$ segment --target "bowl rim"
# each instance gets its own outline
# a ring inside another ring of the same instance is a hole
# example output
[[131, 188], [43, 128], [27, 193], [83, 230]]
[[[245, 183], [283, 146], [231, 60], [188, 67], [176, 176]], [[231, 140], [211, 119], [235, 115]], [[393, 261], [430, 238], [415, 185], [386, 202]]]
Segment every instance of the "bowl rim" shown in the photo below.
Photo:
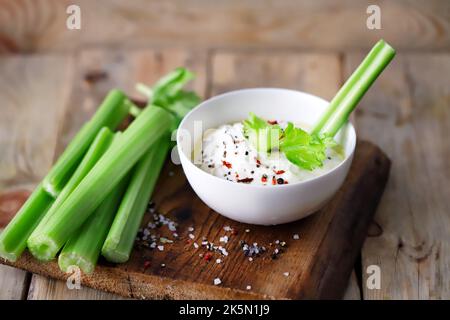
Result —
[[[356, 148], [357, 136], [355, 128], [350, 120], [346, 124], [354, 137], [352, 143], [350, 152], [345, 157], [338, 165], [329, 171], [320, 175], [292, 183], [274, 186], [270, 185], [249, 184], [243, 183], [237, 183], [233, 181], [229, 181], [213, 175], [203, 170], [194, 164], [191, 159], [189, 159], [181, 149], [181, 145], [179, 140], [181, 135], [181, 130], [177, 130], [176, 138], [178, 155], [180, 158], [183, 169], [185, 164], [187, 165], [195, 171], [209, 179], [213, 178], [216, 181], [231, 186], [235, 186], [239, 188], [252, 188], [257, 189], [261, 188], [265, 190], [279, 190], [285, 188], [290, 188], [319, 181], [324, 179], [336, 172], [348, 162], [352, 160]], [[188, 117], [199, 109], [204, 107], [205, 105], [228, 96], [239, 94], [243, 92], [258, 91], [285, 91], [298, 94], [299, 93], [324, 102], [329, 104], [329, 101], [315, 95], [305, 92], [297, 90], [283, 88], [269, 87], [257, 87], [253, 88], [248, 88], [229, 91], [214, 96], [203, 101], [187, 113], [180, 123], [178, 128], [182, 128]]]

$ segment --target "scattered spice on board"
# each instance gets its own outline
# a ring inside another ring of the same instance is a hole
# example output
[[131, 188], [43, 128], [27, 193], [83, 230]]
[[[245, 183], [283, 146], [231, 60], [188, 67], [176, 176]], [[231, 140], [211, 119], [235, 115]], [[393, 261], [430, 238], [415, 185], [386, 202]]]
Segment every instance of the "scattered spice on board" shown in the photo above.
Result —
[[[157, 213], [155, 202], [150, 202], [148, 206], [148, 212], [151, 213], [151, 219], [144, 227], [140, 229], [136, 239], [137, 244], [153, 249], [157, 249], [160, 251], [165, 251], [165, 245], [173, 244], [175, 240], [180, 240], [177, 231], [178, 224], [174, 221], [164, 215]], [[192, 226], [187, 227], [188, 235], [187, 243], [192, 244], [195, 249], [204, 248], [208, 252], [199, 253], [199, 257], [208, 262], [214, 258], [215, 263], [219, 264], [223, 263], [223, 258], [230, 254], [224, 246], [234, 239], [238, 233], [236, 229], [226, 224], [222, 229], [227, 233], [219, 237], [219, 242], [223, 245], [217, 245], [210, 241], [205, 236], [201, 237], [202, 241], [194, 242], [195, 236], [192, 232], [196, 229]], [[267, 256], [275, 260], [284, 252], [287, 247], [287, 242], [278, 239], [268, 244], [271, 248], [269, 253], [266, 247], [255, 242], [251, 244], [241, 239], [239, 243], [242, 252], [249, 262], [254, 261], [257, 257], [269, 255]], [[163, 226], [167, 227], [172, 236], [172, 239], [166, 235], [162, 236], [154, 232]], [[277, 178], [272, 175], [272, 181], [274, 180], [279, 184], [286, 183], [285, 181], [281, 182], [282, 178]], [[150, 261], [145, 261], [143, 266], [145, 270], [151, 266]], [[217, 277], [213, 284], [218, 285], [223, 282]], [[299, 234], [292, 234], [294, 240], [300, 240]], [[283, 174], [282, 169], [274, 173], [278, 175]], [[250, 229], [244, 229], [245, 233], [250, 233]], [[284, 276], [289, 276], [289, 272], [284, 272]], [[249, 284], [245, 289], [252, 290]], [[167, 266], [163, 262], [161, 268]], [[216, 254], [221, 254], [218, 258]]]
[[[170, 244], [174, 242], [174, 240], [178, 239], [178, 234], [176, 233], [178, 224], [174, 221], [162, 214], [158, 214], [156, 211], [156, 204], [152, 201], [148, 203], [147, 212], [150, 213], [150, 220], [144, 227], [140, 228], [138, 234], [136, 238], [136, 243], [138, 246], [153, 249], [157, 248], [159, 244]], [[166, 232], [160, 227], [166, 226], [169, 232]], [[170, 239], [167, 235], [167, 233], [171, 234], [174, 239]], [[164, 236], [160, 236], [160, 232], [166, 233]]]
[[208, 252], [209, 253], [206, 253], [203, 257], [204, 260], [206, 261], [210, 261], [212, 257], [212, 254]]
[[[240, 240], [240, 245], [245, 256], [248, 257], [253, 257], [258, 256], [266, 251], [266, 248], [263, 246], [258, 246], [258, 244], [257, 243], [253, 243], [253, 245], [249, 245], [246, 241], [242, 240]], [[254, 259], [250, 260], [251, 261]]]

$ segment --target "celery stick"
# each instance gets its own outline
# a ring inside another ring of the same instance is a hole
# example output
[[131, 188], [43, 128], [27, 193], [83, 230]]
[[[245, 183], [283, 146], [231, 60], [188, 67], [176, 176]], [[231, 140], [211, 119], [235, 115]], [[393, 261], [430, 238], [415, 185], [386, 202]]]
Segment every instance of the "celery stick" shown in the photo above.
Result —
[[126, 97], [120, 90], [111, 90], [92, 118], [85, 124], [69, 144], [61, 155], [56, 163], [44, 179], [43, 183], [44, 189], [56, 198], [61, 191], [63, 187], [70, 177], [97, 134], [102, 127], [107, 127], [113, 131], [119, 125], [128, 114], [130, 106]]
[[58, 258], [58, 263], [61, 270], [67, 272], [69, 266], [78, 266], [84, 272], [88, 274], [94, 271], [101, 249], [127, 186], [129, 180], [127, 175], [111, 192], [77, 232], [72, 236], [64, 247]]
[[26, 247], [26, 242], [29, 236], [47, 211], [50, 206], [54, 202], [54, 198], [47, 193], [40, 184], [36, 188], [12, 220], [0, 234], [0, 257], [10, 261], [15, 262], [22, 253]]
[[312, 131], [312, 134], [325, 133], [330, 136], [334, 136], [342, 126], [348, 119], [348, 117], [369, 88], [393, 58], [395, 55], [395, 50], [388, 44], [384, 40], [380, 40], [372, 49], [359, 66], [341, 88], [331, 102], [327, 110], [319, 120]]
[[123, 133], [118, 142], [108, 149], [92, 169], [63, 203], [57, 212], [51, 217], [38, 236], [28, 240], [28, 245], [49, 259], [53, 258], [65, 243], [85, 221], [140, 158], [161, 136], [166, 135], [174, 120], [173, 116], [168, 112], [160, 108], [145, 108]]
[[84, 272], [88, 274], [94, 271], [103, 244], [115, 215], [120, 202], [127, 185], [127, 175], [111, 192], [77, 232], [72, 236], [64, 247], [58, 258], [58, 263], [61, 270], [67, 272], [69, 266], [78, 266]]
[[63, 203], [77, 186], [93, 167], [110, 146], [112, 141], [113, 141], [114, 135], [107, 127], [103, 127], [98, 133], [96, 137], [74, 173], [62, 190], [57, 198], [31, 235], [28, 240], [30, 252], [39, 260], [46, 261], [52, 257], [48, 257], [34, 246], [29, 244], [33, 242], [33, 239], [38, 238], [41, 232], [51, 218], [59, 209]]
[[170, 143], [169, 137], [163, 137], [160, 141], [153, 146], [149, 150], [138, 163], [135, 168], [128, 187], [104, 244], [102, 250], [102, 255], [109, 261], [117, 263], [122, 263], [128, 260], [141, 222], [150, 198], [164, 163], [165, 158], [169, 149]]

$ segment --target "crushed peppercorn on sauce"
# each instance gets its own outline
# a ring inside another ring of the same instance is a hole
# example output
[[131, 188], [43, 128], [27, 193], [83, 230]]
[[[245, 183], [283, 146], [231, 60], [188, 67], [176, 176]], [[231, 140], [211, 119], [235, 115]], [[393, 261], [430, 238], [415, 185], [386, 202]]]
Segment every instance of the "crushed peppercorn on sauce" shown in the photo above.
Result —
[[[208, 130], [203, 134], [202, 145], [202, 161], [199, 167], [204, 171], [221, 178], [233, 182], [260, 185], [280, 185], [293, 183], [309, 179], [321, 175], [337, 166], [342, 161], [342, 157], [332, 149], [327, 150], [327, 158], [324, 162], [323, 167], [310, 171], [299, 168], [288, 160], [283, 153], [275, 150], [268, 154], [262, 152], [258, 152], [248, 141], [244, 135], [242, 122], [223, 125], [215, 129]], [[288, 124], [279, 122], [279, 125], [283, 128]]]

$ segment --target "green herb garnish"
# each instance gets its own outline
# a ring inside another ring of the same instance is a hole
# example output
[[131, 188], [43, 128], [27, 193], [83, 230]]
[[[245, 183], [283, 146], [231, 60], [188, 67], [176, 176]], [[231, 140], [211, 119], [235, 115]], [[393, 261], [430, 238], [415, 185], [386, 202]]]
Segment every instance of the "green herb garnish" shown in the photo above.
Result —
[[271, 125], [266, 121], [260, 118], [253, 113], [250, 113], [249, 118], [243, 122], [244, 126], [244, 133], [245, 137], [249, 140], [252, 145], [254, 145], [259, 152], [269, 152], [272, 150], [279, 148], [279, 141], [282, 133], [281, 129], [277, 124]]
[[[256, 147], [258, 151], [270, 152], [276, 146], [284, 153], [288, 160], [303, 169], [312, 170], [322, 166], [325, 159], [327, 148], [332, 147], [343, 150], [333, 139], [339, 130], [348, 120], [349, 116], [369, 88], [395, 55], [395, 50], [381, 39], [372, 49], [360, 65], [349, 78], [336, 95], [313, 129], [311, 133], [295, 127], [290, 122], [283, 132], [278, 125], [272, 125], [251, 113], [248, 119], [244, 121], [244, 133], [250, 143]], [[276, 133], [270, 136], [269, 132]]]
[[280, 143], [280, 149], [286, 156], [289, 161], [302, 168], [308, 170], [313, 170], [323, 165], [323, 162], [326, 158], [326, 151], [328, 147], [335, 146], [337, 143], [332, 139], [334, 138], [324, 135], [320, 136], [316, 134], [311, 135], [300, 128], [294, 127], [294, 125], [289, 122], [285, 130]]

